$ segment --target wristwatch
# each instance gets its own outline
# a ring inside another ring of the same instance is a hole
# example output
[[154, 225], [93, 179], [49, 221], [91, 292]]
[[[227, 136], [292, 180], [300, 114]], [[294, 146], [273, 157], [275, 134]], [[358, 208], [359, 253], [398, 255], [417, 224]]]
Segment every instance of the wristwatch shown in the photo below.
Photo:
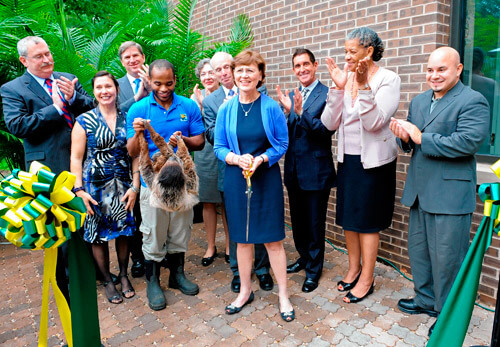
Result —
[[366, 82], [362, 88], [358, 88], [358, 90], [369, 90], [370, 88], [369, 84], [367, 83]]

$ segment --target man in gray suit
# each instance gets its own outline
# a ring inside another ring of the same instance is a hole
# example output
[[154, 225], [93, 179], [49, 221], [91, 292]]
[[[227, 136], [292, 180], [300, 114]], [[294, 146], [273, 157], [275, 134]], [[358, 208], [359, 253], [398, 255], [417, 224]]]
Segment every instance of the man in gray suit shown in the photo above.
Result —
[[[145, 57], [141, 45], [133, 41], [126, 41], [120, 45], [119, 50], [120, 61], [127, 72], [122, 78], [118, 79], [119, 87], [119, 97], [120, 107], [123, 112], [127, 112], [133, 104], [148, 95], [151, 89], [148, 74], [148, 68], [145, 64]], [[139, 229], [140, 225], [142, 221], [140, 209], [140, 204], [136, 203], [134, 207], [134, 218], [136, 226], [136, 231], [132, 237], [129, 237], [128, 242], [132, 261], [131, 274], [134, 278], [140, 277], [145, 274], [144, 261], [144, 256], [142, 252], [142, 234]]]
[[[431, 89], [416, 97], [411, 102], [407, 121], [392, 119], [390, 128], [397, 137], [401, 148], [406, 152], [413, 151], [401, 203], [410, 207], [410, 215], [408, 237], [408, 248], [416, 296], [411, 299], [402, 299], [397, 303], [401, 311], [411, 314], [425, 313], [431, 316], [436, 316], [442, 308], [468, 249], [472, 213], [475, 209], [476, 173], [475, 154], [488, 134], [489, 118], [489, 108], [486, 99], [479, 93], [460, 83], [460, 75], [463, 69], [458, 52], [450, 47], [441, 47], [432, 52], [428, 60], [426, 80]], [[429, 336], [432, 332], [434, 323], [429, 330]]]
[[118, 79], [120, 89], [119, 94], [120, 107], [123, 112], [128, 112], [131, 105], [148, 95], [151, 90], [148, 75], [148, 67], [145, 63], [145, 57], [141, 45], [133, 41], [125, 41], [119, 48], [119, 54], [120, 60], [127, 73], [122, 78]]
[[[26, 68], [26, 72], [21, 76], [3, 85], [0, 90], [2, 99], [4, 118], [8, 130], [16, 136], [23, 139], [26, 167], [27, 171], [32, 161], [38, 161], [49, 167], [56, 174], [70, 170], [71, 129], [77, 116], [93, 108], [93, 100], [85, 91], [74, 75], [54, 71], [54, 61], [48, 46], [42, 38], [34, 36], [28, 36], [19, 41], [17, 45], [20, 61]], [[67, 273], [64, 266], [67, 262], [66, 243], [58, 249], [59, 258], [65, 260], [57, 263], [56, 278], [59, 286], [65, 297], [69, 298]]]
[[[217, 78], [221, 84], [219, 88], [204, 99], [203, 101], [204, 119], [207, 139], [213, 146], [215, 124], [218, 110], [223, 103], [236, 95], [237, 89], [234, 83], [233, 74], [231, 66], [233, 59], [230, 54], [222, 52], [218, 52], [211, 58], [211, 64]], [[254, 267], [261, 289], [266, 290], [272, 290], [274, 283], [269, 273], [270, 264], [266, 249], [263, 244], [255, 244], [255, 260]], [[240, 290], [240, 281], [236, 253], [236, 243], [231, 241], [230, 244], [230, 266], [234, 276], [231, 285], [231, 290], [238, 294]], [[226, 164], [219, 160], [218, 186], [218, 190], [223, 192], [223, 184], [225, 165]]]

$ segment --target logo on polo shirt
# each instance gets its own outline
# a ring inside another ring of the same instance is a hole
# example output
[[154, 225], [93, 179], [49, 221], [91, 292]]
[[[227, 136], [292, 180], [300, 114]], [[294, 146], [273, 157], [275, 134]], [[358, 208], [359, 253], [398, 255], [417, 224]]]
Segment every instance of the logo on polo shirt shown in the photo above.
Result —
[[187, 121], [188, 119], [187, 120], [187, 115], [185, 114], [180, 114], [180, 121]]

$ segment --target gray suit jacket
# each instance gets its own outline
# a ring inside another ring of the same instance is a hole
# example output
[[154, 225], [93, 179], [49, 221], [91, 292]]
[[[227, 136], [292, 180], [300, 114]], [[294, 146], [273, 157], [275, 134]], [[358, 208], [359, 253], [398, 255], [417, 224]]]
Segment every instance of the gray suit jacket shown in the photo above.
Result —
[[126, 75], [119, 79], [118, 80], [118, 81], [120, 89], [119, 94], [119, 98], [120, 108], [122, 112], [127, 113], [131, 106], [133, 104], [136, 102], [134, 98], [134, 92], [130, 83], [127, 77], [127, 75]]
[[[3, 85], [0, 90], [2, 96], [4, 119], [8, 130], [17, 137], [22, 138], [25, 151], [25, 158], [27, 171], [32, 161], [36, 160], [46, 165], [55, 173], [59, 173], [65, 170], [69, 170], [71, 145], [71, 130], [63, 116], [61, 116], [53, 105], [52, 99], [39, 83], [27, 72], [23, 75]], [[79, 115], [93, 108], [93, 100], [85, 91], [78, 81], [75, 87], [76, 96], [73, 104], [69, 106], [69, 111], [73, 120]], [[54, 78], [64, 76], [71, 80], [76, 77], [73, 75], [53, 71]]]
[[475, 154], [488, 134], [489, 122], [489, 107], [485, 98], [479, 93], [465, 86], [459, 81], [437, 104], [431, 114], [430, 107], [433, 91], [429, 90], [414, 98], [410, 104], [408, 120], [419, 128], [422, 132], [422, 145], [416, 145], [411, 141], [407, 144], [399, 141], [400, 145], [405, 152], [413, 151], [403, 195], [401, 202], [407, 206], [413, 206], [417, 198], [421, 208], [426, 212], [438, 214], [465, 214], [474, 212], [476, 200], [476, 169]]
[[[207, 141], [212, 145], [214, 144], [214, 132], [217, 115], [219, 108], [223, 103], [225, 98], [225, 94], [224, 90], [221, 85], [217, 90], [212, 93], [203, 100], [203, 106], [205, 133]], [[225, 163], [218, 159], [218, 190], [223, 192], [224, 180]]]
[[225, 94], [224, 90], [221, 85], [217, 90], [212, 93], [203, 100], [203, 107], [206, 138], [213, 146], [214, 142], [214, 131], [216, 119], [219, 108], [223, 103], [225, 98]]

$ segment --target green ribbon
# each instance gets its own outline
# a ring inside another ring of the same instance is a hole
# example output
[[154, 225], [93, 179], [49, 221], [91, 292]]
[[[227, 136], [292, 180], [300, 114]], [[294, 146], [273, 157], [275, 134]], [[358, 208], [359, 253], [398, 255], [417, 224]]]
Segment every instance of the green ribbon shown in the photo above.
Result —
[[100, 347], [101, 343], [98, 312], [95, 267], [92, 259], [82, 238], [79, 233], [75, 233], [68, 243], [68, 261], [70, 288], [71, 306], [71, 315], [73, 339], [74, 347]]
[[[30, 249], [39, 249], [59, 246], [71, 238], [71, 233], [80, 229], [83, 225], [86, 214], [86, 208], [82, 199], [76, 196], [70, 191], [74, 184], [76, 177], [72, 174], [66, 171], [58, 175], [51, 172], [49, 168], [37, 162], [33, 162], [28, 173], [17, 169], [13, 170], [9, 176], [0, 182], [0, 218], [4, 221], [0, 226], [0, 233], [8, 240], [17, 246]], [[61, 233], [56, 231], [61, 228]]]
[[[57, 176], [48, 168], [37, 162], [33, 162], [28, 173], [15, 168], [10, 175], [0, 182], [0, 232], [5, 238], [18, 247], [30, 249], [45, 249], [42, 306], [39, 335], [39, 346], [47, 346], [47, 333], [49, 288], [51, 284], [67, 341], [70, 347], [101, 346], [98, 316], [95, 269], [91, 258], [78, 231], [83, 225], [86, 215], [86, 207], [82, 199], [74, 195], [71, 191], [77, 178], [66, 170]], [[57, 248], [69, 239], [68, 247], [71, 311], [57, 284], [55, 277], [55, 270], [57, 259]]]
[[[491, 242], [492, 233], [500, 231], [499, 215], [500, 205], [500, 184], [496, 183], [481, 184], [478, 190], [478, 194], [480, 198], [484, 203], [484, 216], [466, 255], [434, 328], [433, 332], [427, 345], [429, 347], [439, 347], [444, 346], [455, 347], [461, 347], [465, 338], [467, 332], [475, 302], [481, 273], [484, 255]], [[500, 160], [490, 167], [496, 175], [500, 177]]]

